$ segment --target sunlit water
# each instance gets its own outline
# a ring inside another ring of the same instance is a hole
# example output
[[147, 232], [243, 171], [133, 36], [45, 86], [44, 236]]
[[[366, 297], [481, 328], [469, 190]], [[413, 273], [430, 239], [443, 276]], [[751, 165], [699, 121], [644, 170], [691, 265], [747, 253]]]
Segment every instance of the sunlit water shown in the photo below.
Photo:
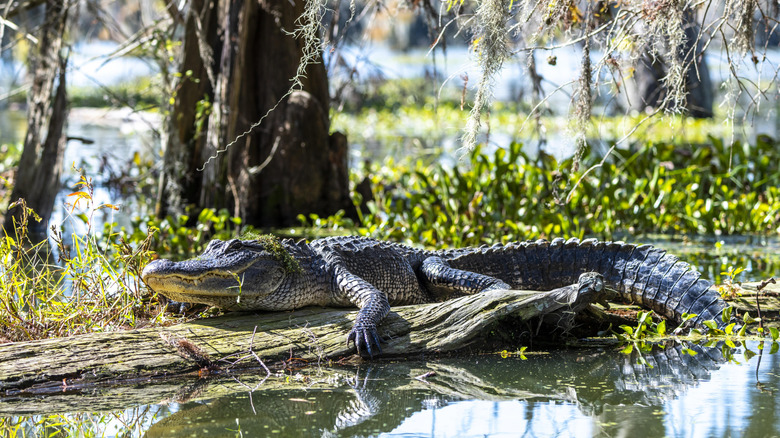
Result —
[[[523, 359], [516, 357], [502, 358], [496, 355], [428, 361], [412, 360], [339, 369], [344, 374], [327, 388], [313, 384], [311, 389], [284, 389], [284, 385], [256, 386], [257, 375], [197, 382], [200, 390], [192, 392], [193, 401], [133, 407], [99, 414], [65, 415], [62, 426], [40, 426], [41, 416], [4, 418], [5, 425], [20, 424], [35, 435], [61, 430], [68, 434], [89, 432], [109, 436], [184, 437], [254, 437], [258, 436], [305, 437], [356, 436], [416, 437], [587, 437], [600, 436], [651, 437], [776, 436], [780, 431], [780, 365], [777, 354], [770, 354], [770, 343], [765, 343], [763, 354], [756, 342], [738, 347], [728, 362], [719, 349], [687, 345], [699, 354], [685, 355], [678, 344], [642, 354], [648, 365], [639, 365], [637, 354], [626, 356], [613, 348], [536, 352]], [[225, 395], [214, 398], [197, 397], [206, 386], [223, 388]], [[170, 392], [168, 400], [186, 393], [181, 390]], [[746, 350], [757, 354], [746, 360]]]

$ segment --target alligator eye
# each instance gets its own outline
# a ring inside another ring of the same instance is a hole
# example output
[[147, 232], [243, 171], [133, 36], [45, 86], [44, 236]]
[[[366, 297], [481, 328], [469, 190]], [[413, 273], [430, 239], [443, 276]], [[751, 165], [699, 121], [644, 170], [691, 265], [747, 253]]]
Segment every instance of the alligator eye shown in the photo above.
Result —
[[232, 239], [234, 240], [230, 240], [227, 244], [227, 250], [236, 250], [242, 247], [242, 243], [241, 241], [237, 239]]

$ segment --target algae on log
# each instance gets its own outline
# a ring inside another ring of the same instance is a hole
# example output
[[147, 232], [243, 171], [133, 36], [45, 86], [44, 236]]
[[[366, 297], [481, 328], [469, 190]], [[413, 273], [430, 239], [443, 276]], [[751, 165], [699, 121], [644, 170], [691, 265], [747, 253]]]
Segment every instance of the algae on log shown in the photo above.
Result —
[[[256, 365], [260, 359], [272, 363], [293, 357], [314, 363], [324, 358], [337, 358], [354, 353], [354, 347], [347, 347], [345, 339], [357, 315], [357, 310], [307, 308], [292, 312], [254, 313], [234, 314], [167, 327], [142, 329], [123, 332], [104, 333], [0, 345], [0, 397], [26, 392], [39, 394], [106, 384], [118, 384], [178, 375], [214, 365], [226, 367], [243, 358]], [[582, 309], [597, 297], [590, 293], [580, 293], [576, 285], [547, 292], [497, 290], [458, 298], [441, 303], [395, 307], [380, 326], [380, 334], [388, 341], [383, 346], [384, 356], [412, 355], [428, 352], [443, 352], [461, 349], [486, 336], [492, 324], [509, 316], [520, 322], [542, 316], [549, 318], [566, 318]]]

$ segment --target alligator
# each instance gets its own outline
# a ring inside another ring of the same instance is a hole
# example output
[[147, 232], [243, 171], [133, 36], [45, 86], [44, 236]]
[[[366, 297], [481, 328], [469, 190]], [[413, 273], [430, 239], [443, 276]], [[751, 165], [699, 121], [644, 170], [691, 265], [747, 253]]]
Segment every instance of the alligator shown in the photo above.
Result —
[[400, 244], [353, 236], [329, 237], [306, 242], [262, 236], [254, 240], [212, 240], [200, 256], [181, 262], [160, 259], [147, 264], [142, 273], [142, 279], [151, 289], [176, 302], [209, 304], [228, 310], [259, 310], [272, 311], [291, 310], [313, 305], [360, 308], [356, 320], [347, 337], [347, 343], [354, 342], [358, 354], [372, 356], [381, 350], [377, 327], [393, 305], [432, 303], [453, 295], [471, 294], [496, 289], [551, 290], [594, 281], [594, 272], [606, 288], [619, 299], [646, 307], [675, 323], [682, 323], [686, 314], [696, 314], [691, 323], [700, 325], [707, 320], [715, 320], [721, 325], [720, 314], [727, 306], [696, 269], [663, 250], [652, 246], [574, 238], [517, 242], [488, 246], [438, 250], [426, 250]]

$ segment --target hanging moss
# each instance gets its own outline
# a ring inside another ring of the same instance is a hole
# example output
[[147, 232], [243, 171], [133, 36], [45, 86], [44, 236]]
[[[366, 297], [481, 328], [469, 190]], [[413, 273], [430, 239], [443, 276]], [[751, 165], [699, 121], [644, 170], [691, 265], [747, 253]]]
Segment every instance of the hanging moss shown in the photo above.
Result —
[[509, 3], [502, 0], [482, 0], [478, 5], [476, 12], [476, 27], [472, 43], [472, 47], [476, 54], [482, 74], [478, 84], [473, 106], [470, 112], [462, 138], [463, 152], [473, 151], [477, 144], [477, 137], [480, 129], [482, 112], [492, 104], [495, 78], [502, 68], [504, 63], [511, 55], [507, 33], [508, 24], [511, 17]]

